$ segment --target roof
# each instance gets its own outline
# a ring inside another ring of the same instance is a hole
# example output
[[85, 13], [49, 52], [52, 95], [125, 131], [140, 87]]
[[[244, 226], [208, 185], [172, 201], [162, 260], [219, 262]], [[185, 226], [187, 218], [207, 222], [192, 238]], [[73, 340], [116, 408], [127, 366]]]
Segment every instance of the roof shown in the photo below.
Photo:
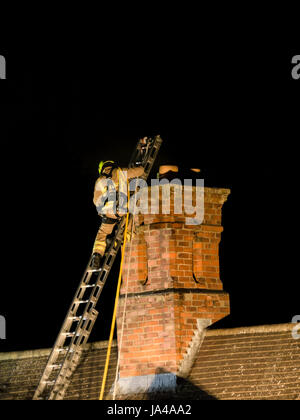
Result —
[[190, 380], [197, 386], [219, 399], [300, 399], [300, 340], [293, 339], [292, 330], [295, 324], [276, 325], [218, 330], [211, 330], [207, 334], [191, 373]]
[[[117, 399], [143, 400], [148, 399], [188, 399], [192, 400], [215, 399], [277, 399], [287, 399], [291, 400], [300, 399], [300, 339], [294, 339], [291, 333], [296, 324], [278, 324], [261, 326], [215, 330], [207, 330], [206, 335], [188, 379], [178, 379], [178, 385], [175, 393], [153, 394], [138, 394], [127, 396], [118, 395]], [[32, 399], [33, 394], [45, 365], [51, 349], [42, 349], [22, 352], [0, 353], [0, 400]], [[98, 399], [100, 390], [108, 342], [89, 343], [84, 350], [83, 357], [75, 373], [66, 394], [65, 399], [76, 399], [91, 400]], [[115, 377], [117, 350], [116, 341], [113, 344], [106, 388], [105, 399], [113, 399], [110, 393]]]

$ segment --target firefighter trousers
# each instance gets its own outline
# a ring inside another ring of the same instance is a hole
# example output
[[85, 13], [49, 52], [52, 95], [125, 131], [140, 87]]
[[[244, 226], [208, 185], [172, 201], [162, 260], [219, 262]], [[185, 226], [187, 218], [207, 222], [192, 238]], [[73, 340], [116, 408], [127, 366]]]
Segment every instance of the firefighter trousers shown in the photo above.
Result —
[[[93, 253], [98, 253], [102, 256], [104, 256], [107, 244], [106, 240], [108, 236], [112, 233], [114, 228], [116, 224], [121, 219], [119, 219], [115, 216], [108, 216], [107, 218], [103, 217], [97, 233], [93, 248]], [[131, 230], [132, 222], [131, 222], [128, 227], [127, 241], [130, 241], [131, 237]]]

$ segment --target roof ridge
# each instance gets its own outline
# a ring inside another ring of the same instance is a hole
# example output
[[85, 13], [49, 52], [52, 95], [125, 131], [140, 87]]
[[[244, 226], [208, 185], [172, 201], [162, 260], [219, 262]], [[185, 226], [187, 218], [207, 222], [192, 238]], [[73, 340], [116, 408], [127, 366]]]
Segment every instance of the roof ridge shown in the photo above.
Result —
[[229, 328], [223, 329], [206, 329], [206, 337], [212, 336], [233, 335], [245, 334], [254, 333], [279, 332], [286, 332], [291, 330], [295, 327], [296, 323], [285, 323], [281, 324], [272, 324], [252, 326], [240, 327]]

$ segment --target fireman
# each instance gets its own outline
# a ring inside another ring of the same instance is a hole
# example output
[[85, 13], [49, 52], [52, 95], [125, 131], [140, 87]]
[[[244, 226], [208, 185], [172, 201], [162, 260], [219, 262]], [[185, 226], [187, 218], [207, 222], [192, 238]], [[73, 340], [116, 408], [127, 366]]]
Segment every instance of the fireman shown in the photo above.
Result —
[[144, 171], [143, 167], [140, 166], [128, 169], [129, 168], [119, 168], [117, 164], [113, 161], [102, 161], [99, 165], [99, 175], [100, 175], [95, 184], [93, 201], [102, 220], [94, 243], [92, 259], [91, 264], [91, 268], [95, 270], [99, 270], [102, 257], [103, 257], [107, 246], [106, 242], [107, 236], [111, 234], [117, 222], [120, 221], [121, 217], [118, 213], [121, 203], [117, 203], [117, 196], [122, 197], [121, 192], [118, 188], [125, 184], [125, 193], [127, 199], [127, 180], [139, 177], [143, 175]]

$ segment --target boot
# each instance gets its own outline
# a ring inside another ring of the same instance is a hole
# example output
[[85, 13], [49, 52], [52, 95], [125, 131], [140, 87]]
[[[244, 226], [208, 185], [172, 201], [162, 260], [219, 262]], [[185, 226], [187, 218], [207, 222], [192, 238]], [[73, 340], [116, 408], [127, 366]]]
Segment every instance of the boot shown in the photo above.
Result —
[[99, 253], [94, 253], [92, 257], [92, 262], [91, 260], [90, 268], [94, 270], [98, 270], [100, 269], [100, 265], [102, 257]]

